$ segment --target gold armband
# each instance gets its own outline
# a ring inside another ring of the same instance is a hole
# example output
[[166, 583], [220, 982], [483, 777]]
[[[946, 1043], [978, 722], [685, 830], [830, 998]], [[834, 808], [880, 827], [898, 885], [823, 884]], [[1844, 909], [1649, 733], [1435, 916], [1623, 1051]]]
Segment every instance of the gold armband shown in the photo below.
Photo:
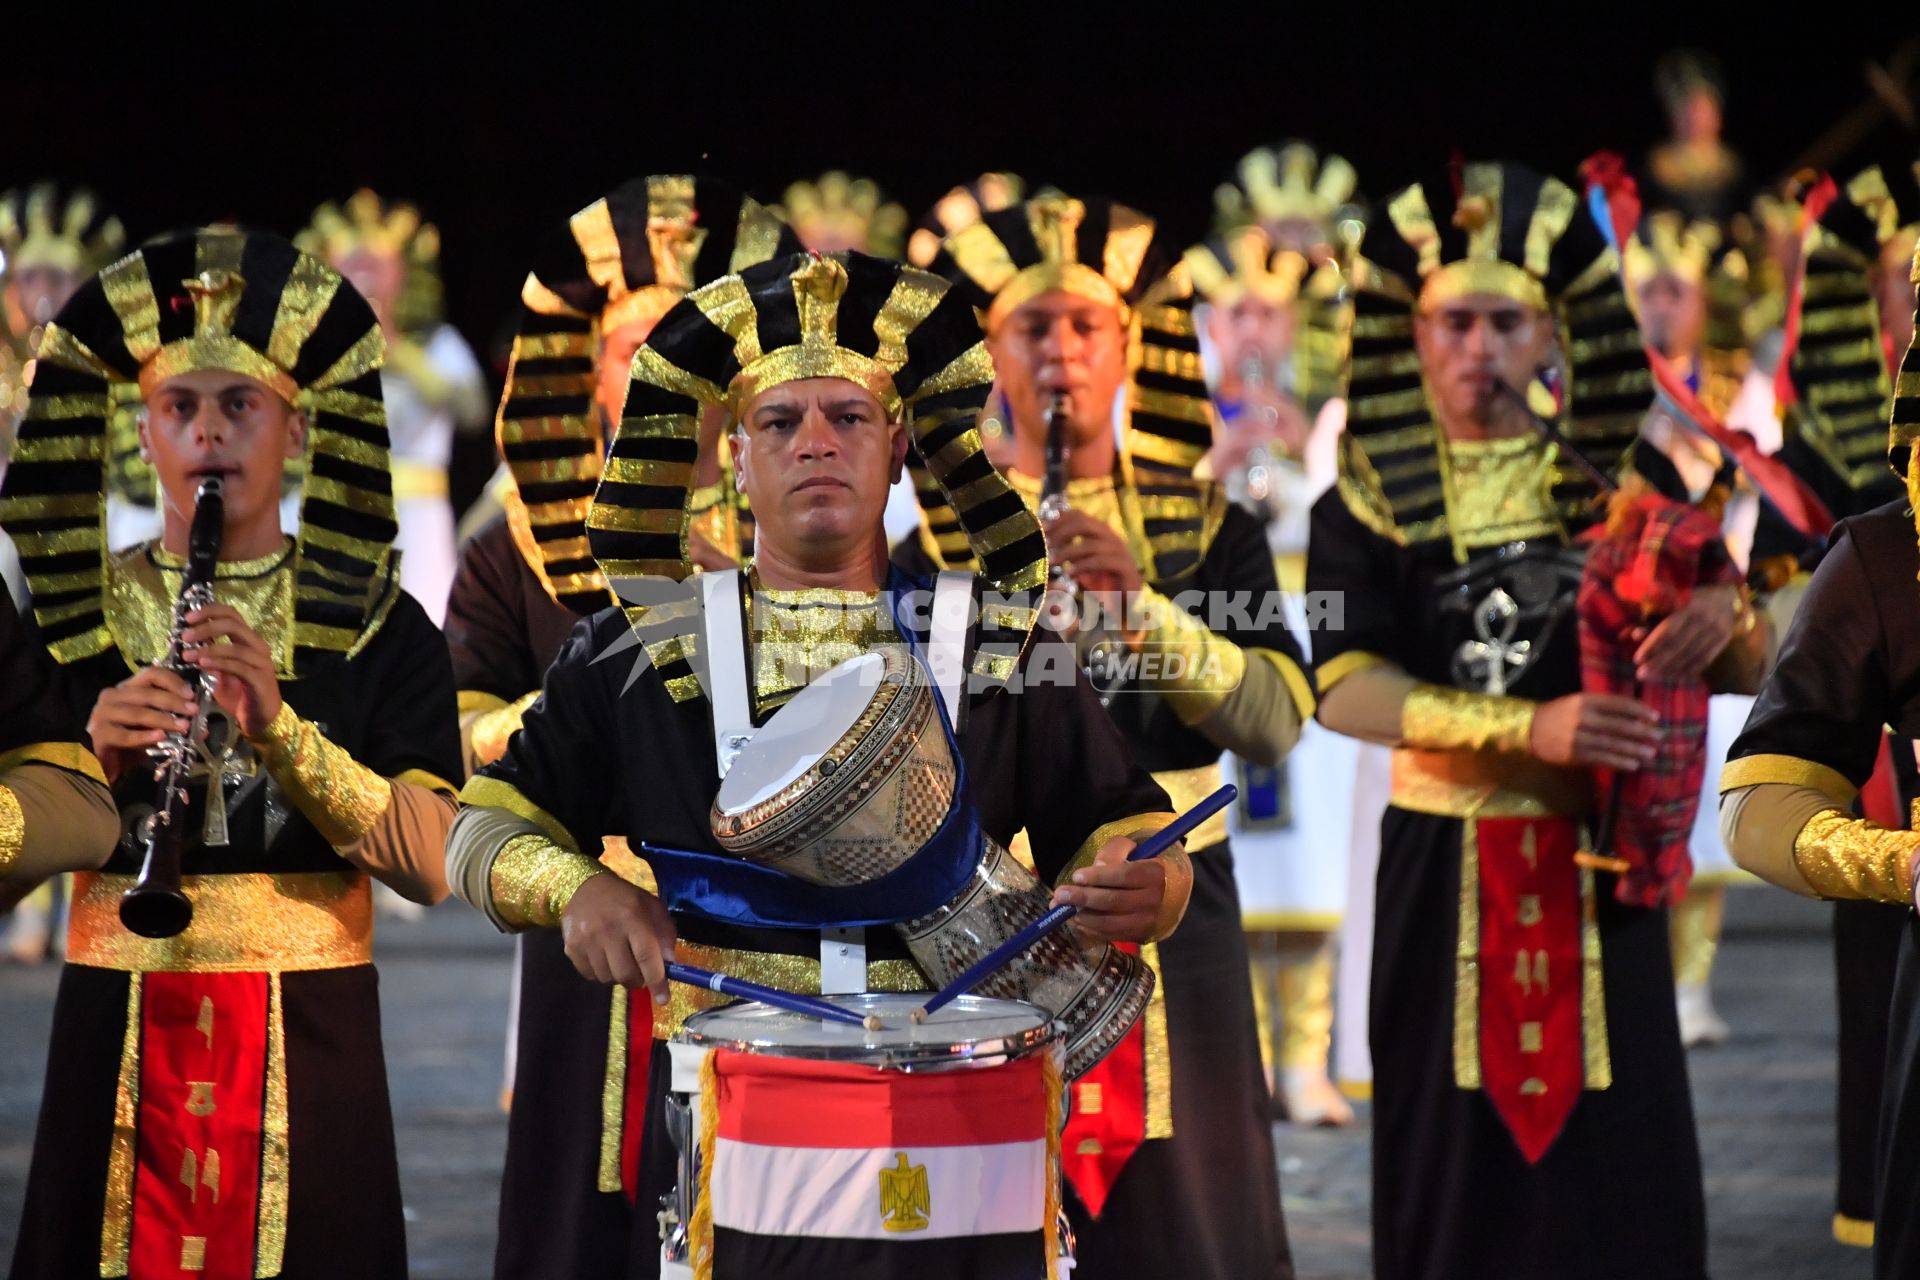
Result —
[[503, 706], [481, 713], [472, 721], [469, 734], [475, 768], [492, 763], [503, 757], [510, 737], [521, 728], [525, 712], [539, 696], [540, 690], [534, 690]]
[[1912, 832], [1890, 830], [1836, 809], [1826, 809], [1809, 818], [1793, 841], [1793, 863], [1808, 883], [1822, 898], [1877, 901], [1905, 906], [1912, 901], [1911, 861], [1920, 843], [1920, 836]]
[[357, 761], [284, 702], [262, 736], [252, 741], [270, 775], [290, 800], [333, 847], [349, 846], [365, 836], [386, 811], [392, 800], [392, 783]]
[[1530, 750], [1532, 722], [1537, 703], [1527, 699], [1464, 691], [1425, 683], [1417, 684], [1407, 696], [1401, 711], [1401, 733], [1403, 746], [1434, 750], [1490, 750], [1524, 754]]
[[4, 784], [0, 784], [0, 879], [4, 879], [17, 861], [24, 846], [25, 821], [23, 809], [13, 791]]
[[490, 867], [488, 889], [496, 909], [507, 924], [516, 927], [556, 927], [575, 892], [588, 880], [598, 875], [613, 874], [596, 860], [563, 848], [543, 835], [529, 833], [513, 837], [503, 845]]
[[1139, 594], [1149, 624], [1144, 632], [1129, 636], [1130, 645], [1143, 656], [1152, 658], [1155, 666], [1143, 669], [1141, 683], [1160, 692], [1185, 724], [1195, 724], [1217, 709], [1243, 681], [1247, 660], [1243, 650], [1158, 592], [1149, 587]]

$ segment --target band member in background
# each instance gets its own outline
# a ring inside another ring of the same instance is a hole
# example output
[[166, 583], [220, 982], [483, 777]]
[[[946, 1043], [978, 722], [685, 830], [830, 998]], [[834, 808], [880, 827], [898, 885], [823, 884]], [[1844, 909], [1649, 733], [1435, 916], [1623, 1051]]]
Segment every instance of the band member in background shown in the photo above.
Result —
[[[178, 1273], [405, 1277], [405, 1237], [371, 952], [371, 875], [423, 903], [444, 897], [443, 850], [458, 763], [453, 687], [443, 642], [420, 606], [399, 588], [379, 367], [385, 344], [372, 309], [331, 269], [270, 234], [211, 230], [159, 239], [108, 267], [72, 297], [45, 332], [28, 412], [0, 498], [0, 517], [22, 550], [42, 642], [58, 667], [53, 697], [86, 725], [121, 813], [122, 838], [79, 864], [66, 969], [56, 1003], [47, 1081], [12, 1274], [23, 1278]], [[109, 412], [128, 395], [143, 404], [137, 432], [162, 494], [164, 530], [157, 540], [110, 554], [102, 539]], [[119, 911], [143, 855], [157, 805], [173, 814], [190, 922], [167, 937], [131, 933]], [[225, 490], [211, 600], [178, 604], [199, 492], [215, 478]], [[147, 749], [173, 741], [185, 750], [184, 806], [159, 793]], [[298, 529], [283, 534], [278, 503], [285, 460], [311, 458]]]
[[1663, 56], [1655, 70], [1655, 87], [1669, 122], [1669, 136], [1648, 154], [1644, 184], [1650, 207], [1676, 208], [1689, 218], [1723, 219], [1733, 212], [1743, 198], [1743, 168], [1740, 158], [1723, 140], [1725, 85], [1720, 65], [1712, 56], [1697, 50], [1675, 50]]
[[[988, 592], [1013, 604], [984, 611], [965, 663], [972, 675], [958, 736], [982, 830], [1004, 844], [1027, 828], [1041, 873], [1100, 935], [1142, 941], [1166, 935], [1185, 911], [1191, 877], [1186, 857], [1125, 864], [1133, 839], [1166, 823], [1167, 796], [1137, 766], [1061, 643], [1035, 628], [1032, 596], [1045, 580], [1040, 528], [982, 456], [969, 428], [993, 374], [970, 302], [936, 277], [862, 254], [780, 258], [699, 289], [661, 320], [636, 358], [622, 423], [587, 523], [597, 569], [608, 580], [687, 577], [693, 449], [704, 410], [720, 403], [735, 422], [741, 481], [756, 514], [756, 551], [742, 590], [744, 654], [717, 652], [714, 623], [638, 602], [601, 611], [577, 626], [503, 757], [471, 778], [448, 848], [457, 893], [504, 929], [555, 931], [581, 974], [653, 992], [656, 1031], [664, 1038], [717, 996], [664, 982], [665, 957], [803, 992], [822, 989], [818, 931], [750, 927], [708, 915], [676, 914], [586, 853], [607, 833], [686, 850], [718, 852], [708, 813], [720, 783], [712, 703], [697, 672], [722, 662], [745, 663], [756, 724], [840, 660], [901, 640], [892, 605], [900, 593], [928, 586], [888, 567], [880, 514], [913, 437], [939, 482], [960, 497], [959, 535], [981, 554]], [[865, 986], [873, 990], [919, 990], [927, 983], [892, 930], [867, 930]], [[658, 1126], [647, 1127], [638, 1158], [639, 1204], [653, 1206], [673, 1183], [673, 1150]], [[668, 1083], [667, 1056], [637, 1038], [626, 1067], [646, 1081], [645, 1106], [659, 1108]], [[629, 1274], [650, 1275], [660, 1247], [651, 1216], [636, 1214]]]
[[887, 200], [880, 186], [870, 178], [852, 176], [837, 170], [823, 173], [817, 181], [797, 181], [787, 187], [779, 210], [807, 250], [822, 253], [855, 251], [885, 258], [903, 259], [909, 218], [903, 206]]
[[[1880, 1100], [1873, 1213], [1865, 1219], [1851, 1219], [1844, 1180], [1836, 1234], [1874, 1248], [1874, 1275], [1886, 1280], [1911, 1274], [1920, 1266], [1920, 1231], [1914, 1214], [1920, 1178], [1914, 1141], [1920, 991], [1915, 986], [1914, 881], [1920, 834], [1870, 814], [1878, 807], [1870, 795], [1890, 729], [1902, 744], [1920, 734], [1920, 710], [1911, 703], [1917, 663], [1914, 584], [1920, 565], [1911, 499], [1903, 496], [1841, 521], [1811, 580], [1765, 687], [1720, 779], [1722, 829], [1740, 865], [1781, 887], [1846, 906], [1872, 904], [1899, 913], [1884, 1098]], [[1920, 405], [1909, 392], [1920, 373], [1920, 353], [1909, 350], [1900, 371], [1886, 456], [1895, 477], [1916, 492], [1913, 452]], [[1847, 1134], [1847, 970], [1842, 968], [1843, 1153]], [[1867, 1230], [1846, 1231], [1849, 1219]]]
[[[1049, 563], [1105, 607], [1107, 621], [1083, 623], [1074, 636], [1116, 727], [1181, 809], [1219, 785], [1222, 751], [1272, 766], [1291, 748], [1314, 702], [1281, 614], [1272, 558], [1260, 520], [1228, 502], [1223, 486], [1193, 477], [1211, 442], [1211, 421], [1185, 269], [1151, 218], [1108, 200], [1050, 195], [990, 214], [949, 238], [938, 267], [987, 319], [988, 346], [1010, 415], [1014, 459], [1007, 477], [1047, 522]], [[1075, 1086], [1076, 1114], [1067, 1131], [1068, 1201], [1082, 1264], [1090, 1274], [1148, 1273], [1240, 1278], [1291, 1274], [1249, 985], [1221, 979], [1249, 967], [1224, 820], [1193, 833], [1195, 888], [1188, 924], [1145, 954], [1160, 973], [1162, 1013], [1137, 1027], [1138, 1053], [1119, 1052]], [[917, 481], [927, 518], [921, 537], [896, 553], [909, 566], [963, 567], [971, 557], [938, 484]], [[1050, 413], [1065, 451], [1052, 473], [1060, 488], [1045, 496]], [[1118, 1115], [1103, 1106], [1105, 1096], [1145, 1096], [1145, 1116]], [[1207, 610], [1236, 595], [1249, 609], [1237, 618]], [[1114, 438], [1115, 405], [1126, 413], [1121, 442]]]
[[375, 309], [389, 348], [381, 374], [391, 443], [394, 496], [399, 530], [394, 547], [402, 553], [402, 587], [421, 603], [437, 626], [443, 623], [455, 562], [454, 517], [449, 498], [447, 473], [455, 431], [473, 431], [486, 422], [487, 388], [477, 358], [457, 330], [443, 320], [439, 230], [409, 204], [390, 202], [364, 187], [341, 205], [322, 204], [295, 244], [340, 272]]
[[[506, 516], [489, 521], [462, 549], [445, 626], [457, 685], [469, 772], [499, 759], [578, 618], [615, 601], [586, 549], [586, 511], [603, 470], [604, 451], [623, 404], [632, 356], [656, 323], [688, 290], [799, 246], [775, 214], [710, 176], [660, 175], [630, 181], [578, 213], [541, 244], [522, 291], [522, 308], [497, 425], [509, 477]], [[645, 989], [606, 989], [575, 972], [554, 929], [520, 934], [509, 1048], [510, 1122], [494, 1265], [500, 1280], [624, 1278], [634, 1221], [651, 1224], [658, 1205], [640, 1199], [633, 1163], [639, 1126], [646, 1121], [643, 1071], [628, 1106], [628, 1075], [652, 1038], [651, 1002]], [[696, 521], [708, 549], [737, 546], [732, 488], [715, 479], [697, 495], [705, 507]], [[603, 864], [647, 889], [652, 879], [622, 840], [611, 840]]]
[[[1339, 485], [1316, 503], [1309, 551], [1308, 590], [1341, 593], [1344, 625], [1314, 635], [1322, 723], [1395, 748], [1392, 802], [1383, 821], [1372, 978], [1374, 1263], [1383, 1280], [1504, 1275], [1705, 1277], [1705, 1227], [1697, 1142], [1675, 1010], [1665, 912], [1656, 905], [1676, 887], [1650, 865], [1610, 871], [1583, 844], [1593, 764], [1631, 772], [1657, 754], [1656, 714], [1635, 698], [1584, 693], [1575, 601], [1585, 552], [1573, 538], [1594, 519], [1594, 486], [1537, 432], [1526, 391], [1565, 351], [1568, 435], [1602, 473], [1618, 467], [1653, 399], [1653, 384], [1610, 248], [1573, 190], [1513, 164], [1466, 164], [1451, 203], [1446, 183], [1409, 187], [1383, 203], [1358, 262], [1349, 410]], [[1740, 626], [1745, 600], [1733, 585], [1703, 586], [1647, 636], [1632, 657], [1647, 678], [1695, 675], [1730, 648], [1744, 659], [1764, 629]]]

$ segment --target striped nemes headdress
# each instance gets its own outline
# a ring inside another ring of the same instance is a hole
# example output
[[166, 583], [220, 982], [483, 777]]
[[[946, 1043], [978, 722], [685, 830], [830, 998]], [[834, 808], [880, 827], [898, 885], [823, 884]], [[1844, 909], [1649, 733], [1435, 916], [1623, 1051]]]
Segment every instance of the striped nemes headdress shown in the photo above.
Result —
[[808, 250], [830, 251], [844, 248], [888, 258], [900, 258], [904, 253], [908, 216], [903, 206], [888, 200], [876, 181], [837, 170], [821, 174], [817, 181], [798, 181], [787, 187], [780, 210]]
[[[1887, 454], [1887, 462], [1905, 484], [1910, 504], [1915, 512], [1916, 532], [1920, 532], [1920, 468], [1915, 465], [1915, 442], [1920, 439], [1920, 324], [1916, 324], [1915, 337], [1900, 364], [1892, 402]], [[1920, 247], [1917, 246], [1910, 270], [1910, 278], [1920, 290]], [[1920, 312], [1920, 295], [1916, 295], [1916, 310]]]
[[1017, 173], [990, 170], [970, 182], [953, 187], [916, 223], [907, 245], [906, 258], [915, 267], [930, 268], [938, 256], [946, 239], [977, 222], [986, 214], [1006, 209], [1022, 199], [1025, 188], [1024, 180]]
[[1351, 163], [1335, 153], [1322, 157], [1311, 144], [1297, 140], [1256, 149], [1243, 156], [1236, 166], [1234, 180], [1220, 185], [1215, 192], [1216, 229], [1226, 231], [1257, 224], [1271, 230], [1283, 223], [1296, 222], [1312, 225], [1327, 244], [1335, 244], [1341, 239], [1336, 223], [1345, 216], [1359, 217], [1354, 205], [1358, 177]]
[[365, 249], [402, 261], [406, 272], [393, 319], [398, 331], [422, 339], [443, 320], [443, 287], [439, 272], [440, 234], [434, 223], [424, 221], [418, 209], [409, 203], [386, 200], [369, 188], [362, 188], [341, 204], [324, 203], [314, 211], [309, 226], [295, 237], [296, 247], [335, 266], [357, 250]]
[[21, 552], [42, 637], [56, 660], [71, 664], [115, 647], [106, 617], [107, 557], [104, 522], [109, 415], [132, 387], [143, 396], [168, 377], [215, 368], [255, 377], [308, 416], [308, 467], [295, 554], [291, 676], [305, 674], [326, 657], [352, 652], [373, 631], [398, 588], [390, 558], [395, 525], [386, 423], [378, 372], [386, 347], [371, 307], [335, 272], [277, 235], [212, 228], [160, 238], [103, 269], [63, 307], [42, 341], [30, 403], [0, 495], [0, 518]]
[[631, 181], [577, 213], [543, 243], [521, 292], [523, 306], [497, 422], [497, 440], [517, 490], [507, 503], [510, 528], [524, 557], [552, 598], [583, 614], [607, 606], [612, 600], [588, 544], [586, 523], [607, 444], [595, 402], [602, 335], [629, 323], [658, 321], [692, 289], [797, 249], [798, 241], [777, 215], [724, 182], [707, 176], [657, 175]]
[[[841, 378], [867, 388], [907, 432], [958, 523], [992, 592], [1014, 598], [1045, 587], [1045, 547], [1038, 520], [983, 453], [975, 423], [994, 374], [970, 300], [937, 276], [867, 254], [790, 255], [698, 288], [662, 320], [635, 357], [628, 400], [587, 524], [592, 552], [607, 579], [661, 577], [682, 580], [690, 573], [688, 500], [697, 448], [697, 418], [703, 406], [723, 406], [735, 416], [750, 397], [788, 382], [817, 377]], [[1007, 680], [1035, 624], [1032, 607], [987, 609], [975, 660], [975, 675], [992, 684]], [[669, 682], [687, 674], [654, 655]]]
[[[1356, 263], [1347, 432], [1341, 457], [1341, 490], [1378, 531], [1407, 545], [1449, 537], [1439, 428], [1425, 390], [1414, 335], [1415, 313], [1462, 296], [1493, 293], [1546, 313], [1557, 324], [1570, 375], [1560, 425], [1575, 446], [1605, 472], [1617, 470], [1655, 396], [1654, 384], [1615, 254], [1579, 196], [1564, 183], [1510, 163], [1465, 164], [1451, 205], [1452, 185], [1411, 186], [1392, 196], [1368, 230]], [[1568, 464], [1560, 466], [1551, 496], [1562, 520], [1577, 528], [1591, 518], [1595, 487], [1582, 471]]]

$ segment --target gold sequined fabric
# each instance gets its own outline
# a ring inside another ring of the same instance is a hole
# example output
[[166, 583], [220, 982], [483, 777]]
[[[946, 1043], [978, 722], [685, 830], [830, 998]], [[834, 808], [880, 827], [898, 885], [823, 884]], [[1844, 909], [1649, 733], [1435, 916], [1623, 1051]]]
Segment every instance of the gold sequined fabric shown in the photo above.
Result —
[[752, 614], [749, 629], [756, 701], [763, 712], [784, 704], [799, 690], [840, 663], [897, 638], [889, 609], [880, 593], [820, 588], [781, 590], [763, 587], [756, 573], [752, 576]]
[[22, 808], [13, 792], [3, 784], [0, 784], [0, 879], [4, 879], [17, 859], [24, 845], [25, 823]]
[[590, 857], [560, 847], [545, 836], [530, 833], [509, 839], [494, 860], [489, 873], [489, 892], [502, 919], [514, 927], [557, 927], [574, 893], [591, 877], [612, 872]]
[[1803, 827], [1792, 845], [1795, 866], [1820, 896], [1831, 899], [1864, 900], [1906, 905], [1913, 899], [1911, 861], [1920, 847], [1920, 836], [1912, 832], [1890, 830], [1832, 808], [1817, 814]]
[[1513, 438], [1465, 441], [1439, 439], [1449, 530], [1457, 554], [1476, 548], [1565, 533], [1552, 501], [1552, 489], [1556, 476], [1554, 447], [1533, 435]]
[[[118, 552], [110, 563], [107, 624], [122, 655], [131, 667], [150, 665], [165, 655], [185, 569], [185, 558], [169, 553], [157, 540]], [[294, 599], [293, 544], [289, 540], [283, 547], [266, 557], [217, 563], [214, 590], [217, 601], [235, 608], [246, 622], [267, 644], [278, 672], [290, 672]]]
[[346, 967], [371, 962], [372, 918], [371, 891], [367, 876], [358, 872], [261, 873], [183, 876], [182, 888], [195, 910], [189, 928], [171, 938], [151, 939], [130, 933], [119, 921], [119, 902], [134, 876], [85, 872], [76, 874], [68, 944], [68, 962], [131, 972], [283, 972]]
[[1432, 750], [1489, 750], [1524, 754], [1529, 750], [1535, 703], [1526, 699], [1465, 691], [1420, 683], [1409, 693], [1402, 709], [1402, 741], [1404, 746]]
[[[779, 989], [806, 994], [820, 993], [819, 957], [732, 949], [695, 943], [682, 939], [675, 944], [675, 957], [678, 962]], [[691, 1015], [727, 1002], [733, 998], [701, 988], [677, 983], [671, 986], [671, 1001], [665, 1006], [655, 1005], [655, 1038], [672, 1038]], [[930, 985], [921, 971], [911, 960], [874, 960], [867, 963], [866, 990], [894, 992], [930, 990]]]
[[525, 712], [539, 696], [539, 690], [534, 690], [508, 704], [479, 714], [470, 725], [471, 746], [475, 767], [491, 763], [503, 757], [510, 738], [521, 728]]
[[357, 761], [284, 702], [263, 736], [254, 743], [269, 773], [289, 799], [332, 846], [340, 849], [366, 836], [392, 802], [392, 783]]

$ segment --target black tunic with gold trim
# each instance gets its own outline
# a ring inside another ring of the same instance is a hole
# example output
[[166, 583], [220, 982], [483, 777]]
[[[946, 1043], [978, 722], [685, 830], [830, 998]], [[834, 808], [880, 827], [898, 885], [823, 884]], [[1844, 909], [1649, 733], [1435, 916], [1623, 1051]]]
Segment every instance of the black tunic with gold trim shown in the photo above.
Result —
[[12, 1275], [26, 1279], [191, 1273], [232, 1277], [405, 1277], [405, 1242], [373, 969], [370, 871], [422, 901], [444, 895], [442, 847], [458, 760], [451, 672], [439, 632], [399, 586], [379, 366], [385, 345], [371, 308], [335, 273], [275, 236], [213, 229], [151, 241], [83, 286], [47, 329], [26, 419], [0, 495], [0, 517], [22, 554], [42, 643], [57, 665], [52, 695], [68, 715], [86, 717], [102, 691], [166, 655], [183, 566], [154, 544], [107, 554], [102, 519], [111, 416], [160, 378], [209, 369], [253, 378], [305, 413], [309, 466], [297, 535], [269, 557], [219, 564], [213, 589], [268, 645], [278, 676], [283, 706], [253, 739], [216, 714], [186, 784], [182, 867], [193, 920], [176, 936], [150, 940], [123, 928], [117, 909], [145, 851], [139, 828], [157, 798], [149, 771], [124, 767], [115, 787], [123, 837], [78, 877], [41, 1115]]

